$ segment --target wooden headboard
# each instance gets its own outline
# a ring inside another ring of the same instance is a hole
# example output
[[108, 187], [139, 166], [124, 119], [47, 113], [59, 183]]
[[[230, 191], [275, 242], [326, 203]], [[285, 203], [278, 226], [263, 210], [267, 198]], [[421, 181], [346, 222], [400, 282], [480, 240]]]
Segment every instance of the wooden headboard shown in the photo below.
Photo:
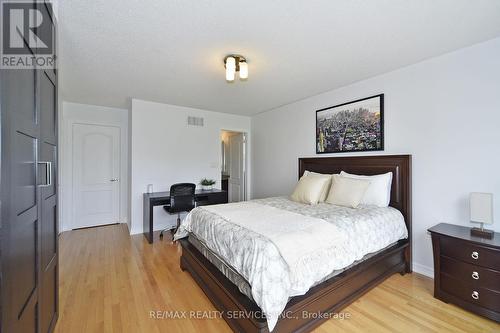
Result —
[[408, 230], [410, 243], [411, 241], [411, 220], [412, 216], [411, 209], [411, 155], [383, 155], [379, 156], [366, 156], [344, 157], [337, 157], [299, 158], [299, 179], [306, 170], [321, 173], [330, 174], [339, 173], [343, 171], [350, 173], [362, 175], [372, 175], [392, 172], [393, 176], [391, 192], [391, 199], [390, 206], [400, 210], [404, 217], [406, 225]]

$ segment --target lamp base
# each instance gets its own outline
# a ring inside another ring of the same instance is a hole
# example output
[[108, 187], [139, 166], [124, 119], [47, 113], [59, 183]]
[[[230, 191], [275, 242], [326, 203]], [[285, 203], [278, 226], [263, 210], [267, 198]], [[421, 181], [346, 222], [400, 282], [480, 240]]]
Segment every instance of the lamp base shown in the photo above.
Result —
[[494, 231], [492, 230], [477, 228], [471, 228], [471, 235], [474, 236], [487, 239], [492, 239], [494, 235]]

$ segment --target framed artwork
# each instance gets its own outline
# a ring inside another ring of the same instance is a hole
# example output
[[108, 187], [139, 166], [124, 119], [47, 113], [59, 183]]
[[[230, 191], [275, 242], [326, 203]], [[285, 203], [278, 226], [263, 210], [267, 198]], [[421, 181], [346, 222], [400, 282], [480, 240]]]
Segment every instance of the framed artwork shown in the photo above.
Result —
[[384, 94], [377, 95], [346, 103], [322, 109], [316, 111], [316, 154], [329, 153], [370, 151], [377, 151], [384, 150]]

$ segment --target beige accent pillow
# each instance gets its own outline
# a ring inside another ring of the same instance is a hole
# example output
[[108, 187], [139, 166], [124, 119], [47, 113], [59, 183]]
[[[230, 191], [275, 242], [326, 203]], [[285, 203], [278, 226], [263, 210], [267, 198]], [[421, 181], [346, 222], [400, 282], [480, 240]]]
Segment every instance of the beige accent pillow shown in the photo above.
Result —
[[321, 203], [325, 202], [329, 192], [331, 184], [331, 176], [333, 176], [328, 174], [324, 174], [313, 172], [311, 172], [306, 170], [303, 175], [305, 176], [309, 176], [324, 177], [328, 179], [327, 184], [326, 182], [321, 192], [320, 198], [318, 202]]
[[371, 182], [367, 180], [355, 179], [351, 178], [343, 177], [339, 175], [332, 175], [332, 185], [329, 192], [326, 202], [332, 204], [354, 208], [358, 207], [365, 194]]
[[303, 175], [298, 182], [290, 198], [292, 201], [309, 204], [317, 204], [321, 196], [325, 184], [329, 182], [329, 178], [325, 177], [322, 177]]

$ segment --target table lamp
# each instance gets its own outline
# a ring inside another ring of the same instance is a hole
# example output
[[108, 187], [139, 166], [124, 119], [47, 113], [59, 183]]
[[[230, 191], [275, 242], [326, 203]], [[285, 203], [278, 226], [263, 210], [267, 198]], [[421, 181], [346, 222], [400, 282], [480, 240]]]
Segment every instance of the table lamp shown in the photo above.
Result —
[[477, 227], [471, 229], [471, 235], [483, 238], [492, 239], [495, 233], [492, 230], [484, 229], [484, 224], [493, 224], [493, 193], [484, 193], [474, 192], [470, 194], [470, 218], [471, 222], [476, 223], [480, 223], [480, 228], [475, 228]]

